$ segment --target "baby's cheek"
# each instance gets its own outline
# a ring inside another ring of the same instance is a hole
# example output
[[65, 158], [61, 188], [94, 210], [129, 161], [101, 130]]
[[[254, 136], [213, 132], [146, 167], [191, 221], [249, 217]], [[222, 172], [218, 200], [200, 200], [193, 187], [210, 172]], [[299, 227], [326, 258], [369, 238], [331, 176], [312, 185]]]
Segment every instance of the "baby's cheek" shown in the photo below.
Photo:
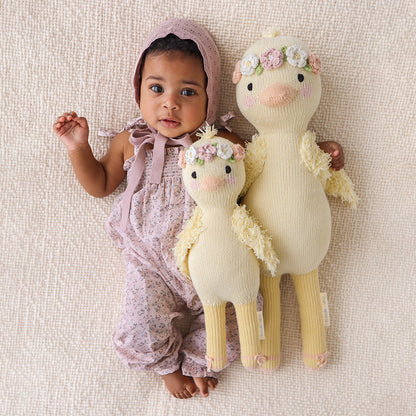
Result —
[[300, 90], [300, 93], [301, 97], [305, 98], [309, 98], [312, 94], [312, 87], [309, 85], [305, 84]]
[[243, 103], [246, 107], [250, 108], [250, 107], [254, 106], [255, 102], [256, 102], [256, 98], [251, 95], [246, 95], [243, 99]]
[[227, 175], [226, 183], [229, 185], [234, 185], [236, 182], [236, 177], [233, 175], [229, 175], [228, 177]]

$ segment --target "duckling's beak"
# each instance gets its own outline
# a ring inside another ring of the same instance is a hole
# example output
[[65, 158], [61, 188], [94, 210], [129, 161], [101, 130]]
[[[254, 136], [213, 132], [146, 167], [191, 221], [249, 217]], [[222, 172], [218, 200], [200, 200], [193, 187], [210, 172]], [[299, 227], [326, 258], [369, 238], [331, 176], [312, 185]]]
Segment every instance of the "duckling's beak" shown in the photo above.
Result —
[[271, 85], [264, 89], [258, 97], [259, 101], [266, 106], [276, 108], [285, 106], [293, 100], [297, 94], [297, 90], [289, 86], [282, 84], [275, 84]]
[[200, 189], [205, 190], [203, 191], [211, 192], [215, 191], [219, 189], [223, 186], [225, 181], [223, 178], [216, 176], [208, 176], [206, 177], [200, 181]]

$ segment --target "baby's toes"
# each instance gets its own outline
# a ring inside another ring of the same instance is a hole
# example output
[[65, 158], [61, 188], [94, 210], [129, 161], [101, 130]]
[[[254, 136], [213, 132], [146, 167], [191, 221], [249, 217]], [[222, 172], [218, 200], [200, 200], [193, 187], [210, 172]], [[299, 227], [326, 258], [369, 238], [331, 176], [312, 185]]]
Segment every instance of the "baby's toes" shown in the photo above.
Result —
[[190, 398], [196, 395], [198, 390], [197, 390], [196, 386], [192, 383], [193, 384], [189, 383], [185, 384], [185, 389], [183, 393], [186, 395], [186, 398]]
[[218, 380], [214, 378], [207, 378], [207, 382], [208, 386], [210, 389], [215, 390], [215, 388], [216, 388], [218, 384]]

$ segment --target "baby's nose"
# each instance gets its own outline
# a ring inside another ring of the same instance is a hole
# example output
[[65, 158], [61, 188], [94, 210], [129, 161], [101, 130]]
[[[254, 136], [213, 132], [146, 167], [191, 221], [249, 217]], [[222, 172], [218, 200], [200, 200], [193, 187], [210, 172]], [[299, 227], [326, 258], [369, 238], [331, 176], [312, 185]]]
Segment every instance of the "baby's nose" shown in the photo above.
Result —
[[203, 178], [200, 183], [200, 188], [205, 191], [210, 192], [216, 191], [217, 190], [221, 188], [224, 184], [224, 179], [220, 177], [216, 176], [208, 176], [204, 178]]
[[179, 105], [178, 106], [178, 101], [175, 99], [177, 98], [172, 95], [168, 95], [165, 100], [164, 103], [164, 107], [168, 109], [178, 109]]

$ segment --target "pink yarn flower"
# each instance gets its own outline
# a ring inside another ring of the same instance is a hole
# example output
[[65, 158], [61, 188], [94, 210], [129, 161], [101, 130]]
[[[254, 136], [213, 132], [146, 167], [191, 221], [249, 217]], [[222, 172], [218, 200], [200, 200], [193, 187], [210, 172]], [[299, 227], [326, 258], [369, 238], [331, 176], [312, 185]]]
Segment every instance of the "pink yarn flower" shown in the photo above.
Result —
[[283, 64], [284, 60], [284, 56], [283, 51], [272, 48], [270, 49], [269, 49], [260, 56], [260, 60], [262, 65], [265, 70], [268, 70], [280, 67]]
[[317, 55], [314, 53], [310, 53], [308, 57], [308, 62], [312, 69], [312, 72], [316, 74], [320, 74], [321, 73], [321, 69], [322, 67], [321, 62]]
[[182, 168], [183, 170], [186, 166], [186, 155], [184, 150], [182, 150], [179, 152], [178, 159], [178, 166]]
[[207, 145], [201, 146], [198, 150], [198, 155], [199, 159], [203, 160], [208, 162], [212, 160], [215, 155], [216, 155], [217, 151], [216, 147], [210, 144], [205, 144]]
[[235, 66], [235, 68], [233, 74], [232, 81], [234, 84], [238, 84], [242, 77], [241, 68], [241, 61], [238, 61]]
[[244, 156], [245, 156], [245, 152], [244, 148], [240, 145], [239, 144], [235, 144], [232, 146], [234, 158], [237, 161], [243, 160]]

